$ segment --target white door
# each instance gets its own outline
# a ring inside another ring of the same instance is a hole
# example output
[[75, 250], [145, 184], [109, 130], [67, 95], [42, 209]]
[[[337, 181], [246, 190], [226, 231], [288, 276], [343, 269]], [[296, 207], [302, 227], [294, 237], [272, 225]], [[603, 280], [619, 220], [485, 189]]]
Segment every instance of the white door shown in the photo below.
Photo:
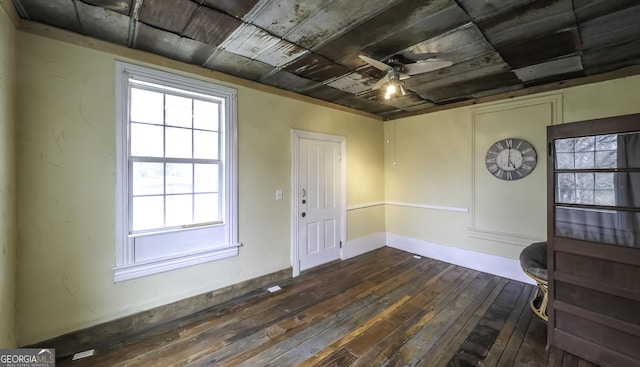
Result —
[[294, 200], [297, 200], [295, 213], [297, 214], [297, 249], [300, 271], [340, 258], [342, 230], [342, 210], [341, 143], [333, 141], [299, 138], [297, 142], [297, 185]]

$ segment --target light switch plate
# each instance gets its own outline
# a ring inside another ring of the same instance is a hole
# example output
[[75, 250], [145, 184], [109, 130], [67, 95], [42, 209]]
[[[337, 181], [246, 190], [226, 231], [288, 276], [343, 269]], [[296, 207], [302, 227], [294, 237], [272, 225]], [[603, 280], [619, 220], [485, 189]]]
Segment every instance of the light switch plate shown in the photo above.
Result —
[[276, 200], [282, 200], [283, 198], [283, 191], [282, 189], [278, 189], [277, 191], [276, 189], [276, 193], [275, 196]]

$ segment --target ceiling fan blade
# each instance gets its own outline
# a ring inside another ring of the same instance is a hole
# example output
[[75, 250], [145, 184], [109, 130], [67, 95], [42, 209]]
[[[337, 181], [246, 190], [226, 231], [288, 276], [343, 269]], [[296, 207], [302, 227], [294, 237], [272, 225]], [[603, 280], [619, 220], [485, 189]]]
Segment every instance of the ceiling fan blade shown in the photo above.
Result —
[[387, 75], [378, 81], [372, 88], [372, 90], [375, 90], [380, 88], [386, 84], [390, 82], [389, 74], [387, 74]]
[[404, 66], [404, 72], [409, 75], [412, 75], [429, 72], [450, 66], [453, 64], [451, 61], [438, 61], [424, 60], [426, 61], [417, 62], [412, 64], [408, 64]]
[[366, 56], [364, 55], [359, 55], [360, 58], [369, 64], [373, 66], [378, 69], [385, 71], [386, 71], [393, 68], [392, 67], [384, 63]]

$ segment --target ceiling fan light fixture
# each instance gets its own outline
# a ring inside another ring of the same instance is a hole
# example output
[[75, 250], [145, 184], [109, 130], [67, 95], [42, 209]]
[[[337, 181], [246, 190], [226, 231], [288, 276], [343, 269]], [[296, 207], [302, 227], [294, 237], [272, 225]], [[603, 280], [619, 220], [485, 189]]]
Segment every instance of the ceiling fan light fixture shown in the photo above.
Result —
[[406, 96], [406, 91], [403, 86], [403, 82], [399, 81], [397, 78], [391, 77], [389, 82], [387, 85], [385, 93], [384, 98], [388, 100], [389, 99], [394, 95], [395, 95], [399, 92], [402, 96]]

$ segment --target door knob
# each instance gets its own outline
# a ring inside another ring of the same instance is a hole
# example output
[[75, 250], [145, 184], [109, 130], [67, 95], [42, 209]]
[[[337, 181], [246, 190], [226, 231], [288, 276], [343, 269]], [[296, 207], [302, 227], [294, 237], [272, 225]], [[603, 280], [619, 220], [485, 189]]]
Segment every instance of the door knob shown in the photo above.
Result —
[[301, 214], [302, 217], [305, 217], [306, 215], [305, 211], [304, 213], [303, 211]]

